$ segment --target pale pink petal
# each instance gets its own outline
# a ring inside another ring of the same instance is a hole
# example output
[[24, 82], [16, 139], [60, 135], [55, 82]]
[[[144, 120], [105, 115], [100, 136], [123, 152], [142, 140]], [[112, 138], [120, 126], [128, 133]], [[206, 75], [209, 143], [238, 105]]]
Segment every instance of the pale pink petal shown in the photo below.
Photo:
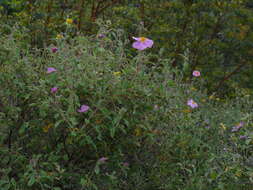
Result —
[[58, 89], [58, 87], [55, 87], [51, 88], [51, 93], [56, 93]]
[[142, 42], [146, 45], [144, 46], [151, 48], [153, 45], [153, 40], [148, 39], [144, 42]]
[[133, 49], [134, 48], [142, 51], [143, 50], [147, 48], [151, 48], [152, 47], [154, 42], [152, 42], [154, 41], [147, 38], [141, 37], [136, 38], [138, 37], [133, 37], [134, 40], [136, 40], [132, 45]]
[[87, 112], [89, 110], [89, 106], [85, 105], [83, 105], [79, 108], [81, 109], [78, 109], [78, 112], [82, 113], [83, 112]]
[[187, 105], [191, 107], [192, 108], [197, 108], [198, 106], [198, 104], [194, 101], [192, 100], [194, 99], [191, 99], [187, 101]]
[[243, 139], [247, 139], [249, 137], [245, 135], [242, 135], [238, 138]]
[[58, 48], [56, 47], [52, 47], [51, 50], [54, 54], [55, 53], [58, 51]]
[[193, 70], [193, 76], [198, 77], [200, 76], [200, 72], [195, 70], [194, 72]]
[[103, 163], [104, 163], [110, 158], [105, 157], [101, 157], [98, 161], [98, 162]]
[[141, 51], [145, 49], [146, 49], [146, 48], [145, 44], [138, 41], [137, 41], [133, 43], [132, 47]]
[[54, 72], [58, 71], [54, 68], [52, 67], [48, 67], [50, 68], [47, 68], [47, 72], [48, 74]]

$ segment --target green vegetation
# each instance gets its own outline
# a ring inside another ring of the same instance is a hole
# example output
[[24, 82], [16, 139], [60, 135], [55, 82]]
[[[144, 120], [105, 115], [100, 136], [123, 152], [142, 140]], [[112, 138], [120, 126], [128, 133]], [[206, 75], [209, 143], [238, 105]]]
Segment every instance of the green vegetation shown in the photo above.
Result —
[[[251, 190], [253, 186], [253, 128], [252, 96], [253, 14], [251, 1], [237, 0], [224, 1], [216, 0], [142, 0], [138, 1], [116, 0], [0, 0], [0, 33], [0, 190], [157, 190]], [[143, 36], [148, 38], [131, 38]]]

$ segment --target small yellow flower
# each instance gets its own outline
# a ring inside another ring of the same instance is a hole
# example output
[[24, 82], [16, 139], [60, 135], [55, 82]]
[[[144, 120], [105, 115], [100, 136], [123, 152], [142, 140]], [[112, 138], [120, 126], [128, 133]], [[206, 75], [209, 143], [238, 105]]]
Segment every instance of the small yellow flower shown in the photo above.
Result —
[[52, 123], [51, 123], [47, 125], [42, 128], [43, 130], [43, 132], [47, 133], [49, 130], [53, 125]]
[[101, 124], [102, 122], [102, 120], [96, 120], [95, 123], [97, 124]]
[[6, 69], [4, 67], [0, 67], [0, 72], [4, 72], [2, 73], [6, 72]]
[[193, 110], [187, 109], [181, 111], [184, 113], [189, 113]]
[[73, 19], [67, 18], [66, 21], [67, 24], [72, 24], [73, 23]]
[[220, 126], [224, 129], [222, 130], [226, 130], [226, 126], [222, 123], [220, 123]]
[[119, 70], [118, 72], [114, 72], [113, 75], [116, 76], [120, 76], [121, 74], [121, 72]]
[[71, 138], [67, 138], [66, 140], [67, 144], [73, 144], [73, 139]]
[[159, 135], [161, 134], [161, 131], [156, 129], [155, 129], [151, 131], [152, 134]]
[[52, 172], [47, 172], [48, 175], [51, 176], [55, 173]]
[[168, 8], [172, 6], [172, 3], [170, 2], [166, 2], [162, 5], [166, 8]]
[[160, 161], [166, 161], [168, 158], [162, 155], [158, 157]]
[[70, 128], [70, 131], [78, 131], [80, 129], [76, 128]]
[[192, 91], [196, 91], [197, 89], [193, 87], [191, 89]]
[[134, 132], [135, 134], [135, 136], [141, 136], [141, 129], [140, 128], [136, 128]]
[[237, 177], [240, 177], [242, 174], [241, 170], [237, 170], [235, 174]]
[[61, 34], [57, 34], [56, 39], [62, 39], [63, 37], [63, 35]]
[[210, 101], [212, 99], [214, 99], [214, 95], [213, 95], [209, 96]]

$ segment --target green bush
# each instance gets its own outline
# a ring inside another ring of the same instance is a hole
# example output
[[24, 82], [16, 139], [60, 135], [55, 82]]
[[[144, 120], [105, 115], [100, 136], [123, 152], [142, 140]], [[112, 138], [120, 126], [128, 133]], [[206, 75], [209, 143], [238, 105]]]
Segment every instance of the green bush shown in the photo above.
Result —
[[[0, 190], [7, 190], [17, 189], [22, 190], [46, 189], [61, 190], [84, 189], [95, 190], [100, 189], [123, 190], [134, 189], [139, 190], [160, 189], [164, 190], [181, 189], [189, 190], [196, 189], [224, 190], [229, 189], [249, 189], [253, 186], [252, 149], [252, 115], [250, 111], [252, 104], [250, 97], [246, 96], [229, 101], [218, 99], [215, 95], [208, 97], [202, 87], [205, 82], [205, 77], [193, 78], [191, 83], [183, 84], [180, 72], [173, 81], [175, 71], [169, 67], [171, 60], [161, 59], [160, 55], [151, 54], [149, 50], [142, 52], [136, 52], [136, 56], [132, 56], [127, 49], [130, 43], [122, 32], [113, 30], [107, 33], [104, 38], [78, 36], [72, 39], [66, 35], [63, 39], [55, 40], [53, 44], [44, 49], [36, 49], [24, 46], [23, 42], [18, 40], [18, 31], [13, 34], [1, 37], [0, 42], [1, 59], [0, 72], [0, 167]], [[193, 109], [187, 105], [187, 101], [192, 98], [197, 102], [200, 107]], [[240, 122], [244, 122], [244, 126], [236, 132], [231, 132], [233, 126]], [[87, 105], [90, 109], [85, 112], [77, 112], [81, 105]], [[46, 73], [49, 67], [55, 68], [56, 72]], [[155, 63], [149, 61], [154, 57], [159, 61]], [[51, 91], [53, 87], [58, 87], [57, 91]], [[56, 52], [51, 52], [54, 47], [58, 48]]]
[[21, 35], [19, 39], [33, 47], [44, 48], [53, 43], [54, 39], [68, 31], [69, 35], [74, 36], [81, 34], [88, 35], [95, 35], [99, 29], [99, 19], [110, 20], [110, 29], [120, 28], [126, 31], [129, 39], [133, 36], [146, 36], [151, 38], [157, 42], [151, 52], [160, 54], [165, 58], [173, 59], [169, 64], [181, 70], [184, 76], [184, 81], [191, 77], [192, 70], [199, 69], [208, 79], [205, 85], [210, 94], [214, 92], [218, 92], [222, 95], [233, 97], [236, 89], [240, 87], [252, 91], [253, 77], [252, 79], [253, 33], [253, 17], [252, 4], [251, 0], [231, 0], [227, 1], [221, 0], [136, 0], [56, 0], [0, 0], [0, 28], [1, 34], [11, 33], [11, 27], [16, 25], [28, 28], [26, 32]]

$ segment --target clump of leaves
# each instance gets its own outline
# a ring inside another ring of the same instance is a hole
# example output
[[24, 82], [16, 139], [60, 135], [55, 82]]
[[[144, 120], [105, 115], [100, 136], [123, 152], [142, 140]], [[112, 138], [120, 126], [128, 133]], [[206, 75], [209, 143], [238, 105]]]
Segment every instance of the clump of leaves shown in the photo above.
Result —
[[[252, 135], [249, 127], [252, 122], [252, 115], [248, 110], [252, 104], [249, 97], [226, 102], [215, 97], [208, 97], [202, 86], [204, 82], [203, 75], [193, 78], [192, 82], [187, 84], [182, 83], [182, 77], [174, 75], [167, 59], [162, 59], [158, 56], [163, 69], [159, 70], [149, 65], [151, 54], [149, 49], [136, 52], [135, 56], [129, 55], [126, 48], [130, 43], [121, 32], [112, 30], [104, 37], [86, 37], [80, 36], [73, 38], [65, 37], [54, 41], [54, 44], [42, 50], [26, 48], [12, 35], [2, 37], [7, 43], [1, 43], [1, 49], [8, 50], [9, 59], [4, 59], [0, 66], [0, 141], [1, 145], [0, 152], [3, 157], [0, 161], [1, 189], [95, 189], [169, 189], [182, 188], [186, 189], [207, 187], [212, 188], [224, 189], [232, 187], [242, 188], [251, 184], [252, 169], [250, 165], [252, 145]], [[230, 130], [241, 121], [245, 125], [235, 132]], [[52, 47], [58, 50], [52, 51]]]

